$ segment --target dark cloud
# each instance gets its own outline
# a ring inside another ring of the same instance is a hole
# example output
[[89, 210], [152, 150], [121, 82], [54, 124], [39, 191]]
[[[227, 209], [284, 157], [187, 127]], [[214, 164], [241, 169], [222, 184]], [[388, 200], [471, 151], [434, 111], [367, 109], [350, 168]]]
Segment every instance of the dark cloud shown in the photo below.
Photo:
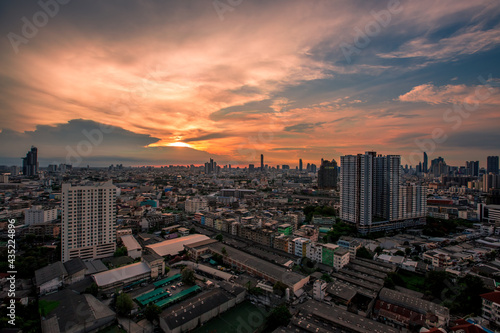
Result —
[[456, 148], [487, 150], [493, 150], [500, 151], [500, 132], [497, 130], [485, 130], [483, 131], [475, 131], [459, 132], [449, 135], [447, 139], [441, 144], [443, 147]]
[[185, 143], [191, 142], [202, 141], [216, 139], [225, 138], [233, 136], [232, 134], [226, 133], [209, 133], [211, 134], [207, 134], [196, 137], [192, 137], [183, 139], [183, 142], [187, 142]]
[[308, 132], [315, 129], [316, 127], [320, 127], [327, 122], [318, 122], [316, 123], [306, 123], [298, 124], [290, 126], [286, 126], [283, 131], [301, 133]]
[[250, 102], [243, 105], [239, 105], [221, 109], [221, 110], [212, 113], [209, 118], [214, 121], [219, 121], [228, 118], [239, 118], [243, 119], [247, 117], [251, 117], [252, 114], [261, 114], [272, 113], [275, 111], [270, 107], [271, 103], [271, 100], [261, 100], [263, 101]]
[[33, 131], [18, 132], [6, 129], [0, 132], [0, 164], [20, 164], [22, 158], [33, 144], [39, 149], [39, 158], [42, 165], [53, 163], [68, 163], [80, 165], [105, 165], [113, 163], [124, 163], [137, 165], [150, 164], [202, 163], [210, 158], [210, 154], [190, 148], [178, 147], [145, 147], [156, 142], [160, 139], [148, 135], [131, 132], [118, 127], [113, 127], [88, 120], [76, 119], [62, 124], [58, 124], [54, 126], [40, 125]]

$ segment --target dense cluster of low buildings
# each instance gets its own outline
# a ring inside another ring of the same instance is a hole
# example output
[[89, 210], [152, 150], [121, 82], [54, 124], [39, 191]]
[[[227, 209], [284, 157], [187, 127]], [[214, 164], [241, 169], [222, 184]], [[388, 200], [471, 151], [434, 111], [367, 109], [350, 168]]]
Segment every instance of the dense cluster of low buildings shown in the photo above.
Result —
[[[24, 176], [19, 168], [0, 168], [0, 228], [6, 237], [8, 220], [15, 219], [16, 238], [23, 239], [31, 237], [33, 245], [54, 248], [60, 243], [61, 257], [33, 272], [33, 283], [41, 300], [63, 305], [41, 319], [43, 332], [80, 332], [99, 329], [114, 323], [117, 315], [104, 299], [125, 292], [135, 300], [133, 313], [141, 313], [149, 302], [162, 308], [157, 324], [164, 332], [186, 332], [206, 323], [246, 300], [268, 306], [284, 303], [294, 315], [287, 327], [280, 327], [276, 332], [387, 332], [423, 329], [431, 332], [453, 330], [454, 323], [447, 307], [425, 299], [424, 295], [404, 289], [388, 289], [386, 282], [391, 274], [403, 270], [423, 275], [432, 270], [442, 270], [457, 278], [470, 274], [480, 277], [491, 293], [483, 294], [483, 320], [500, 325], [496, 309], [500, 307], [495, 281], [500, 274], [500, 263], [494, 260], [500, 245], [500, 212], [495, 169], [485, 173], [472, 161], [464, 170], [447, 166], [443, 160], [434, 161], [430, 168], [421, 164], [416, 173], [410, 168], [401, 166], [398, 155], [378, 156], [373, 152], [342, 157], [340, 166], [334, 161], [322, 161], [318, 173], [315, 165], [299, 168], [265, 166], [243, 168], [217, 165], [213, 159], [203, 167], [186, 166], [127, 168], [120, 165], [107, 168], [73, 168], [63, 165], [40, 169], [33, 158], [37, 151], [30, 151]], [[423, 233], [426, 217], [441, 221], [461, 218], [464, 226], [436, 237]], [[346, 235], [329, 242], [333, 229], [342, 222], [358, 229], [358, 234]], [[192, 269], [196, 278], [195, 286], [179, 286], [183, 266]], [[70, 309], [78, 306], [90, 310], [87, 320]], [[365, 237], [367, 233], [391, 231], [391, 236]], [[369, 259], [358, 256], [361, 248], [374, 258]], [[463, 321], [459, 325], [478, 327], [476, 322]], [[279, 288], [286, 289], [277, 297]]]

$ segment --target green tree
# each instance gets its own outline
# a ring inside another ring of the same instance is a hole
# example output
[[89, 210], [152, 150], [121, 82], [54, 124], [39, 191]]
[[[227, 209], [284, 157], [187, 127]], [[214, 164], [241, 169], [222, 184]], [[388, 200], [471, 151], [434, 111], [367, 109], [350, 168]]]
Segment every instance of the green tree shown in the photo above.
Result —
[[227, 254], [227, 251], [225, 247], [222, 247], [221, 252], [223, 256], [227, 256], [228, 252]]
[[429, 271], [426, 276], [424, 281], [424, 285], [426, 289], [426, 292], [436, 298], [441, 298], [443, 290], [447, 290], [450, 283], [449, 277], [447, 272], [443, 271]]
[[466, 315], [472, 314], [473, 315], [480, 315], [482, 307], [482, 301], [479, 295], [487, 292], [487, 291], [481, 278], [468, 274], [458, 280], [458, 286], [460, 291], [457, 296], [453, 301], [450, 310], [455, 313]]
[[373, 255], [363, 246], [364, 247], [359, 248], [356, 253], [356, 257], [368, 259], [373, 259]]
[[167, 266], [165, 266], [165, 269], [164, 274], [167, 275], [168, 275], [169, 271], [170, 273], [171, 268]]
[[153, 320], [158, 320], [159, 315], [161, 312], [162, 311], [160, 307], [155, 304], [150, 303], [146, 307], [144, 311], [145, 318], [151, 322], [155, 321]]
[[390, 289], [395, 289], [396, 284], [395, 283], [391, 277], [389, 276], [387, 276], [384, 280], [384, 287], [386, 287]]
[[286, 305], [283, 304], [274, 308], [271, 312], [268, 318], [268, 322], [274, 327], [285, 326], [287, 326], [291, 318], [292, 317], [290, 312]]
[[375, 253], [380, 254], [384, 251], [383, 250], [382, 247], [378, 246], [377, 247], [375, 250]]
[[116, 297], [116, 309], [118, 314], [123, 316], [127, 316], [133, 308], [133, 302], [130, 296], [126, 293], [122, 293]]
[[339, 238], [343, 236], [356, 235], [357, 233], [356, 227], [352, 225], [342, 222], [337, 222], [336, 224], [332, 226], [332, 229], [328, 231], [326, 237], [327, 237], [327, 241], [331, 243], [336, 243], [339, 239]]
[[97, 297], [98, 293], [98, 287], [96, 283], [92, 283], [89, 287], [85, 289], [85, 293], [91, 294], [92, 295], [96, 297]]
[[188, 267], [185, 267], [181, 272], [183, 282], [190, 285], [194, 285], [195, 283], [195, 277], [194, 273], [192, 269]]
[[405, 281], [404, 280], [398, 273], [394, 272], [390, 272], [389, 274], [388, 272], [387, 278], [391, 279], [395, 284], [396, 285], [405, 287], [406, 285]]
[[265, 293], [264, 290], [259, 287], [252, 287], [248, 289], [248, 293], [252, 295], [258, 296], [259, 295], [263, 295]]
[[217, 241], [222, 242], [223, 240], [223, 235], [221, 234], [217, 234], [215, 238]]
[[321, 277], [321, 281], [322, 280], [328, 283], [333, 281], [333, 280], [330, 275], [329, 275], [325, 273], [325, 275], [324, 273]]
[[411, 248], [406, 248], [405, 251], [406, 256], [409, 256], [412, 252]]
[[191, 229], [190, 227], [189, 234], [195, 234], [196, 232], [196, 230], [193, 226]]
[[35, 242], [36, 236], [35, 234], [26, 234], [24, 238], [26, 243], [29, 244], [33, 244]]
[[274, 285], [273, 288], [273, 292], [278, 295], [281, 296], [283, 296], [284, 295], [287, 288], [287, 286], [283, 283], [281, 281], [277, 281]]
[[117, 249], [114, 253], [114, 257], [118, 257], [125, 256], [128, 254], [127, 248], [123, 246], [118, 248]]
[[398, 256], [405, 256], [405, 253], [403, 251], [399, 250], [395, 252], [395, 255]]

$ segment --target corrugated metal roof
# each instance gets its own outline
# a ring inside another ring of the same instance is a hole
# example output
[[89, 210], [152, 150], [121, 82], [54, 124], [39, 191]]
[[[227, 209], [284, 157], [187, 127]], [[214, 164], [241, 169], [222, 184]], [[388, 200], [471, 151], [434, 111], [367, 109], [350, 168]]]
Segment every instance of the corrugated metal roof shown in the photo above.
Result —
[[209, 239], [206, 235], [195, 234], [197, 235], [190, 235], [183, 237], [168, 240], [158, 243], [145, 246], [152, 250], [156, 253], [161, 256], [171, 255], [175, 255], [184, 250], [184, 245], [190, 244], [198, 242]]
[[127, 249], [129, 251], [140, 249], [142, 249], [142, 248], [133, 235], [125, 235], [120, 237], [124, 245]]
[[111, 270], [99, 273], [92, 275], [97, 285], [101, 287], [117, 282], [147, 273], [151, 271], [148, 265], [144, 262], [136, 263]]

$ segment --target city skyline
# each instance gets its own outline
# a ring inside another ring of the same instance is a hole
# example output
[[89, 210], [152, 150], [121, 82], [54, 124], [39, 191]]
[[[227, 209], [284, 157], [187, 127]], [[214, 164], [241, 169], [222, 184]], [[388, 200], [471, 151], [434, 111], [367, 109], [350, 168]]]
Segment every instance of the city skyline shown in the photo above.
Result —
[[486, 167], [486, 156], [498, 156], [499, 91], [500, 73], [496, 64], [500, 51], [500, 7], [488, 2], [449, 1], [435, 2], [325, 3], [244, 1], [221, 7], [217, 2], [167, 2], [158, 3], [94, 3], [72, 2], [47, 9], [36, 3], [7, 3], [0, 5], [2, 21], [0, 32], [6, 37], [1, 40], [0, 99], [0, 164], [16, 165], [32, 144], [40, 150], [40, 165], [65, 163], [82, 166], [105, 166], [111, 164], [139, 165], [202, 164], [213, 157], [221, 165], [259, 165], [259, 155], [264, 152], [268, 166], [286, 164], [300, 159], [317, 164], [321, 158], [340, 160], [340, 156], [359, 151], [376, 151], [382, 154], [401, 154], [403, 164], [417, 165], [425, 150], [430, 160], [442, 156], [453, 166], [473, 159]]
[[[431, 166], [426, 170], [424, 170], [428, 160], [428, 156], [424, 151], [422, 161], [415, 165], [401, 164], [401, 168], [407, 168], [412, 169], [417, 173], [432, 173], [432, 163], [440, 161], [447, 167], [453, 167], [469, 175], [478, 176], [480, 170], [484, 170], [485, 174], [493, 173], [497, 174], [499, 172], [498, 165], [499, 156], [486, 156], [486, 163], [482, 164], [478, 161], [464, 161], [463, 164], [455, 165], [446, 165], [446, 159], [441, 156], [431, 160]], [[39, 161], [37, 156], [38, 148], [32, 145], [26, 157], [21, 158], [23, 166], [20, 169], [25, 175], [32, 176], [38, 172]], [[214, 173], [217, 167], [242, 168], [249, 168], [254, 170], [255, 164], [250, 162], [249, 165], [219, 164], [212, 157], [208, 162], [197, 164], [169, 164], [175, 166], [187, 166], [204, 167], [206, 175]], [[290, 167], [290, 164], [279, 165], [281, 164], [272, 165], [264, 164], [264, 154], [260, 154], [260, 162], [259, 171], [275, 168], [279, 170], [283, 166]], [[301, 172], [304, 171], [316, 173], [316, 164], [307, 163], [307, 168], [303, 168], [303, 162], [300, 158], [295, 168]], [[29, 173], [24, 163], [33, 155], [34, 159], [30, 161], [36, 165], [36, 172]], [[41, 167], [52, 169], [62, 165], [72, 167], [74, 165], [62, 163], [58, 164], [56, 160], [52, 163]], [[163, 165], [130, 165], [130, 167], [165, 167], [170, 165], [165, 164]], [[329, 161], [321, 157], [320, 166], [325, 162], [329, 165]], [[382, 154], [371, 151], [365, 151], [365, 153], [371, 153], [381, 157]], [[332, 163], [336, 164], [340, 169], [341, 165], [337, 163], [336, 159], [332, 159]], [[90, 165], [77, 165], [81, 167], [91, 167]], [[108, 167], [109, 165], [94, 166], [93, 167]], [[388, 154], [398, 156], [401, 158], [401, 154]], [[293, 170], [295, 165], [292, 162], [291, 166]], [[123, 166], [123, 164], [116, 163], [117, 166]], [[341, 159], [344, 156], [339, 156], [339, 163]], [[358, 153], [353, 155], [362, 155], [362, 153]]]

